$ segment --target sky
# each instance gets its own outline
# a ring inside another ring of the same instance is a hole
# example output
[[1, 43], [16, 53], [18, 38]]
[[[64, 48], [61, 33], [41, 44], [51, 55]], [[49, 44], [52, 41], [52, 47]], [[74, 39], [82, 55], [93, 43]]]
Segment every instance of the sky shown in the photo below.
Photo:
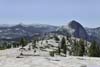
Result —
[[72, 20], [75, 20], [81, 23], [83, 26], [88, 27], [100, 27], [100, 0], [0, 0], [0, 24], [16, 24], [20, 23], [29, 24], [43, 24], [58, 25], [56, 26], [61, 25], [65, 25]]

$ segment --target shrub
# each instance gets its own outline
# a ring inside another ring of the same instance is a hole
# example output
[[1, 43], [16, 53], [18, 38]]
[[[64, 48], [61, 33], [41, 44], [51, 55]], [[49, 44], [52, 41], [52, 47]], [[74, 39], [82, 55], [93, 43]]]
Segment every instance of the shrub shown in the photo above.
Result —
[[49, 53], [51, 57], [54, 57], [54, 51], [50, 51]]

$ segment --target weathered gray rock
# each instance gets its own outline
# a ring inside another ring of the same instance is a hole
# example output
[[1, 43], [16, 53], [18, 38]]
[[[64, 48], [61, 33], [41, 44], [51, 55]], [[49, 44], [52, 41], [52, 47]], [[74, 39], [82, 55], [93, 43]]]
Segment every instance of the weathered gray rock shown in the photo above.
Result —
[[70, 33], [75, 37], [80, 38], [87, 40], [88, 40], [88, 35], [85, 29], [81, 24], [74, 20], [73, 20], [68, 24], [68, 28], [74, 30], [73, 32]]

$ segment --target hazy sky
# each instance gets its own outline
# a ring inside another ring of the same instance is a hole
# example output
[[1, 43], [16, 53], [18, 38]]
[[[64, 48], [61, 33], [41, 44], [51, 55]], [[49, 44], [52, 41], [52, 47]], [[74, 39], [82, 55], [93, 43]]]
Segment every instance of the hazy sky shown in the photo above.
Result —
[[78, 21], [79, 22], [86, 27], [96, 27], [100, 26], [100, 0], [0, 0], [0, 24], [17, 24], [21, 22], [25, 23], [26, 24], [44, 24], [59, 25], [63, 25], [68, 23], [69, 21], [74, 20]]

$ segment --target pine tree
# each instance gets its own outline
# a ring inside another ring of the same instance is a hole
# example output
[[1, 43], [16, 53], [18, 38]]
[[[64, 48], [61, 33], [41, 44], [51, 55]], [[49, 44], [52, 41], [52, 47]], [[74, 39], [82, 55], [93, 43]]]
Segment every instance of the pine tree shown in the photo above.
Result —
[[6, 42], [4, 42], [3, 45], [2, 49], [3, 47], [3, 49], [7, 49], [7, 47], [8, 43]]
[[63, 52], [65, 55], [66, 56], [67, 51], [67, 47], [65, 43], [63, 50]]
[[83, 56], [85, 53], [85, 48], [84, 41], [81, 39], [79, 42], [79, 56]]
[[60, 47], [58, 45], [58, 53], [60, 56], [61, 51]]
[[79, 51], [78, 47], [79, 47], [78, 41], [74, 40], [74, 44], [72, 45], [72, 49], [71, 49], [73, 57], [74, 56], [78, 56], [79, 55]]
[[63, 49], [63, 52], [65, 55], [66, 56], [67, 49], [66, 42], [65, 38], [63, 37], [61, 41], [61, 49]]
[[27, 41], [25, 38], [21, 38], [20, 43], [22, 47], [26, 46], [28, 42]]
[[89, 54], [88, 52], [89, 56], [94, 57], [100, 57], [100, 46], [95, 42], [97, 41], [93, 41], [90, 47], [89, 48]]
[[38, 41], [34, 40], [32, 44], [33, 44], [32, 47], [33, 49], [36, 48], [36, 42]]
[[63, 37], [61, 41], [61, 49], [63, 49], [65, 44], [66, 44], [65, 38]]

